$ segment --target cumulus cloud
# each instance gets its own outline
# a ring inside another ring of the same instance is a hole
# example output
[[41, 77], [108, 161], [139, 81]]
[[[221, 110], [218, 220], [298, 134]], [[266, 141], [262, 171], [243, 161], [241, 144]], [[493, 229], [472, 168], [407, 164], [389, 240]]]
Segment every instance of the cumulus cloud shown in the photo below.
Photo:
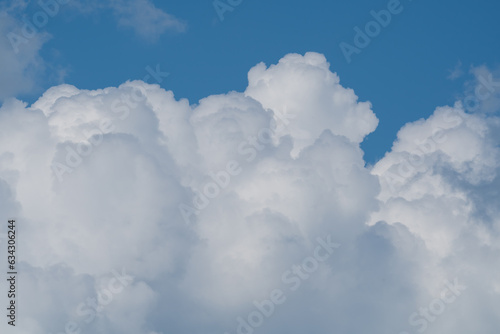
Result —
[[371, 104], [367, 102], [360, 102], [352, 89], [345, 88], [340, 85], [338, 75], [329, 71], [329, 65], [323, 55], [308, 52], [304, 57], [295, 54], [291, 54], [281, 59], [279, 63], [268, 68], [262, 63], [254, 67], [248, 74], [249, 84], [245, 93], [261, 102], [264, 108], [273, 109], [275, 121], [285, 123], [285, 127], [277, 135], [291, 135], [294, 139], [294, 154], [313, 143], [324, 130], [329, 129], [333, 134], [343, 136], [356, 143], [360, 143], [364, 137], [375, 130], [378, 121], [371, 109]]
[[[483, 331], [492, 333], [499, 324], [490, 317], [498, 317], [498, 313], [489, 311], [491, 307], [497, 308], [499, 289], [500, 272], [498, 268], [500, 220], [498, 187], [500, 167], [499, 133], [500, 119], [495, 114], [467, 113], [463, 104], [458, 101], [454, 106], [437, 108], [431, 117], [408, 124], [401, 129], [391, 151], [373, 167], [372, 173], [380, 178], [381, 191], [378, 197], [382, 202], [379, 210], [371, 214], [370, 225], [382, 221], [394, 226], [402, 224], [425, 244], [425, 248], [432, 256], [426, 264], [428, 273], [428, 283], [430, 287], [448, 275], [457, 275], [468, 282], [468, 291], [460, 308], [461, 314]], [[436, 332], [462, 332], [461, 321], [455, 320], [457, 325], [437, 323]], [[491, 105], [491, 100], [478, 101], [481, 111], [483, 104]]]
[[32, 106], [11, 99], [0, 108], [0, 194], [3, 211], [17, 218], [24, 263], [20, 275], [21, 304], [42, 300], [45, 307], [24, 309], [17, 328], [22, 333], [63, 332], [65, 327], [110, 333], [242, 333], [311, 332], [392, 333], [426, 331], [430, 333], [468, 333], [470, 327], [491, 333], [498, 325], [500, 281], [498, 261], [498, 119], [494, 114], [467, 114], [462, 104], [437, 109], [430, 118], [411, 123], [402, 128], [391, 151], [373, 167], [366, 166], [360, 144], [365, 136], [375, 130], [378, 122], [369, 102], [360, 102], [352, 89], [344, 88], [322, 54], [287, 55], [276, 65], [259, 64], [250, 70], [247, 90], [206, 97], [194, 105], [157, 86], [138, 81], [89, 92], [67, 84], [50, 88]]

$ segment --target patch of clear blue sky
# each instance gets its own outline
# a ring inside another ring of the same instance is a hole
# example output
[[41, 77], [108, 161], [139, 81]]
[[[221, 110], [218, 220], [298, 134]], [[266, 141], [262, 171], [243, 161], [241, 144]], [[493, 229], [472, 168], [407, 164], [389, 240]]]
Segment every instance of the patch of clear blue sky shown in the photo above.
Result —
[[[157, 6], [187, 22], [189, 27], [185, 33], [166, 33], [155, 43], [149, 43], [134, 35], [131, 30], [118, 28], [112, 14], [104, 11], [92, 16], [80, 16], [63, 9], [45, 28], [54, 38], [44, 46], [43, 57], [69, 70], [65, 82], [87, 90], [118, 85], [129, 79], [142, 79], [147, 74], [145, 67], [160, 64], [162, 70], [171, 73], [160, 85], [174, 92], [176, 98], [188, 98], [192, 104], [211, 94], [225, 93], [232, 90], [243, 91], [247, 84], [247, 71], [261, 61], [268, 65], [275, 63], [287, 53], [303, 53], [310, 51], [324, 53], [331, 65], [331, 69], [339, 74], [343, 86], [353, 88], [362, 101], [369, 100], [380, 122], [379, 128], [362, 143], [366, 161], [373, 164], [389, 150], [397, 132], [405, 123], [429, 116], [437, 106], [452, 104], [462, 89], [465, 76], [454, 81], [447, 80], [448, 72], [461, 60], [465, 72], [473, 65], [498, 66], [500, 42], [500, 3], [492, 0], [460, 1], [401, 0], [404, 11], [392, 17], [392, 22], [359, 54], [354, 54], [351, 63], [347, 63], [339, 47], [341, 41], [353, 44], [354, 26], [362, 27], [372, 19], [370, 12], [387, 8], [388, 0], [310, 1], [284, 0], [245, 0], [231, 12], [226, 12], [224, 22], [219, 21], [211, 0], [193, 1], [180, 0], [154, 1]], [[36, 11], [36, 1], [29, 6]], [[35, 96], [26, 98], [31, 102]]]

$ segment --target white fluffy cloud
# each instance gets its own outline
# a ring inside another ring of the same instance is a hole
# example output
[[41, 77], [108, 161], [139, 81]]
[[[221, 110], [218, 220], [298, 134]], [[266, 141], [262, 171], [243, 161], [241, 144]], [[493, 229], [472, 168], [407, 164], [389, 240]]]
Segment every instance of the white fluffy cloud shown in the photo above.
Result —
[[[426, 331], [430, 333], [469, 333], [471, 327], [490, 334], [498, 325], [500, 282], [498, 255], [498, 166], [498, 119], [493, 115], [465, 113], [461, 104], [437, 109], [429, 119], [409, 124], [401, 130], [392, 150], [372, 168], [366, 168], [359, 144], [378, 124], [369, 102], [360, 102], [352, 90], [344, 88], [322, 54], [308, 53], [304, 56], [291, 54], [268, 68], [262, 63], [249, 70], [249, 86], [245, 91], [207, 97], [194, 106], [157, 86], [135, 81], [91, 92], [67, 85], [50, 88], [32, 106], [10, 99], [0, 110], [0, 191], [2, 212], [18, 219], [22, 265], [20, 305], [39, 300], [45, 307], [28, 307], [19, 314], [17, 333], [60, 333], [66, 328], [109, 333], [246, 333], [309, 332], [392, 333]], [[260, 304], [270, 309], [264, 300], [276, 300], [273, 315], [256, 315]], [[435, 308], [445, 306], [432, 321], [421, 314], [421, 308]], [[457, 278], [456, 290], [447, 286]], [[454, 303], [440, 301], [454, 296]]]
[[[438, 322], [431, 328], [438, 333], [449, 332], [464, 333], [471, 328], [479, 328], [484, 332], [493, 333], [498, 327], [499, 288], [500, 276], [499, 264], [500, 246], [500, 212], [499, 208], [500, 162], [500, 118], [491, 114], [497, 92], [486, 99], [480, 96], [488, 90], [479, 76], [472, 95], [471, 90], [464, 101], [475, 99], [478, 113], [466, 113], [467, 107], [460, 101], [452, 107], [438, 107], [431, 117], [408, 124], [401, 129], [391, 151], [373, 167], [372, 173], [380, 178], [381, 191], [378, 197], [382, 202], [379, 210], [371, 214], [370, 225], [382, 221], [394, 226], [404, 224], [413, 235], [421, 240], [431, 256], [425, 264], [428, 277], [426, 281], [428, 287], [435, 285], [446, 276], [456, 276], [467, 282], [468, 288], [459, 307], [461, 319]], [[498, 82], [484, 67], [474, 70], [477, 75]]]
[[340, 85], [338, 75], [329, 71], [329, 65], [322, 54], [309, 53], [304, 56], [291, 54], [281, 59], [278, 65], [272, 65], [269, 69], [262, 63], [254, 67], [248, 74], [249, 85], [245, 93], [259, 101], [266, 108], [272, 109], [275, 113], [275, 120], [286, 125], [277, 135], [291, 135], [294, 140], [294, 153], [312, 144], [324, 130], [329, 129], [333, 134], [343, 136], [356, 143], [360, 143], [366, 135], [374, 131], [379, 122], [371, 110], [370, 102], [358, 102], [357, 98], [352, 89], [346, 89]]

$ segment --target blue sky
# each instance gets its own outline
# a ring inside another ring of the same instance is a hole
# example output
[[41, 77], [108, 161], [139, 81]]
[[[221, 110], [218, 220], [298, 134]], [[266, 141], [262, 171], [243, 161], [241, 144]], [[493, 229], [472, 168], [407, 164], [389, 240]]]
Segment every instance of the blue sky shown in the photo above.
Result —
[[[96, 89], [120, 84], [129, 79], [143, 79], [147, 73], [144, 67], [159, 64], [162, 70], [171, 74], [160, 86], [171, 91], [179, 98], [188, 98], [191, 103], [197, 103], [200, 98], [233, 90], [243, 91], [247, 84], [247, 71], [259, 62], [274, 64], [285, 54], [312, 51], [323, 53], [331, 64], [332, 71], [337, 72], [343, 85], [354, 89], [360, 100], [370, 101], [380, 121], [377, 131], [370, 135], [363, 144], [367, 161], [373, 163], [389, 150], [399, 128], [406, 122], [430, 115], [436, 106], [451, 104], [462, 91], [464, 80], [471, 79], [465, 74], [453, 81], [446, 78], [460, 61], [462, 70], [466, 74], [471, 66], [487, 65], [494, 68], [498, 65], [500, 23], [496, 17], [500, 4], [490, 1], [461, 2], [453, 1], [401, 1], [402, 12], [393, 16], [389, 25], [383, 29], [360, 54], [353, 54], [351, 63], [347, 63], [338, 44], [342, 42], [353, 44], [355, 26], [362, 27], [373, 19], [369, 11], [379, 11], [387, 8], [388, 1], [310, 2], [288, 1], [245, 1], [223, 14], [224, 20], [220, 21], [211, 1], [197, 2], [179, 1], [155, 2], [156, 6], [184, 21], [187, 25], [185, 32], [165, 31], [156, 41], [135, 34], [133, 29], [118, 27], [111, 11], [105, 9], [82, 14], [67, 5], [44, 28], [53, 38], [43, 46], [42, 55], [46, 61], [66, 71], [64, 82], [86, 89]], [[36, 2], [31, 2], [25, 13], [28, 17], [40, 9]], [[32, 102], [40, 91], [26, 98]], [[46, 80], [41, 87], [48, 88], [51, 82]], [[50, 69], [44, 75], [50, 77]]]

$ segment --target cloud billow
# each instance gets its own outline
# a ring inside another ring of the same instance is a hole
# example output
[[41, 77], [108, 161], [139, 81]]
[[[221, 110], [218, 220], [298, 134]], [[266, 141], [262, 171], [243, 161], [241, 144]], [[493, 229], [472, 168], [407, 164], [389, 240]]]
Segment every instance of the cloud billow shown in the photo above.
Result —
[[[430, 118], [405, 125], [400, 131], [391, 151], [373, 167], [366, 167], [360, 143], [379, 123], [368, 102], [360, 102], [352, 89], [344, 88], [322, 54], [287, 55], [274, 65], [259, 64], [250, 70], [247, 90], [206, 97], [194, 105], [157, 86], [134, 80], [115, 87], [91, 91], [68, 85], [52, 86], [32, 106], [10, 99], [0, 109], [0, 190], [2, 208], [19, 219], [24, 265], [20, 285], [26, 292], [21, 298], [43, 302], [50, 314], [31, 307], [20, 316], [19, 330], [23, 333], [63, 332], [68, 323], [90, 332], [123, 333], [275, 333], [279, 332], [400, 333], [468, 333], [471, 327], [490, 334], [498, 325], [500, 282], [498, 239], [498, 134], [499, 119], [492, 113], [468, 114], [461, 103], [437, 109]], [[102, 302], [114, 286], [112, 279], [121, 271], [134, 278], [107, 302]], [[86, 322], [87, 298], [102, 300], [95, 318]], [[260, 308], [272, 299], [276, 301], [269, 317]], [[331, 252], [321, 247], [327, 241], [340, 245]]]

